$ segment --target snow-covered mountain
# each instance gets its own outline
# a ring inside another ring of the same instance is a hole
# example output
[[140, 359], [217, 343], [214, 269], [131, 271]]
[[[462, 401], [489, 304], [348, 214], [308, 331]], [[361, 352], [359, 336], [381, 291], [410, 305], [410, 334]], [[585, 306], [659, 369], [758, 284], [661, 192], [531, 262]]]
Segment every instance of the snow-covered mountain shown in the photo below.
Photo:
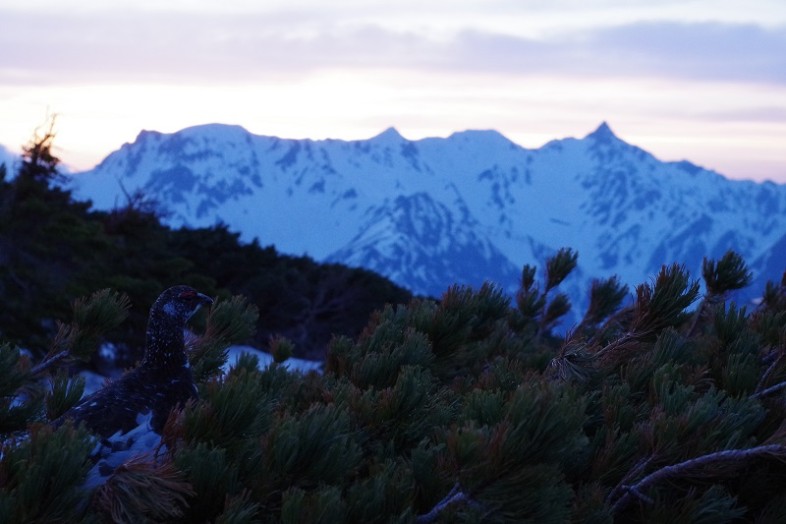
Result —
[[254, 135], [237, 126], [209, 125], [189, 128], [173, 134], [142, 131], [133, 144], [125, 144], [93, 170], [75, 175], [75, 194], [104, 209], [125, 204], [125, 196], [138, 190], [157, 201], [170, 225], [207, 226], [223, 221], [249, 241], [255, 237], [264, 245], [274, 244], [280, 251], [370, 268], [419, 293], [438, 295], [454, 282], [476, 285], [491, 279], [513, 292], [525, 262], [539, 266], [561, 246], [579, 251], [579, 268], [563, 288], [581, 308], [592, 278], [616, 275], [632, 286], [653, 277], [663, 263], [682, 262], [698, 279], [703, 256], [718, 258], [729, 248], [741, 252], [759, 280], [750, 292], [759, 293], [765, 279], [777, 279], [786, 267], [786, 185], [731, 180], [687, 162], [661, 162], [646, 151], [620, 140], [605, 123], [585, 138], [555, 140], [538, 149], [523, 149], [495, 131], [465, 131], [445, 137], [409, 141], [392, 128], [367, 141], [293, 140]]

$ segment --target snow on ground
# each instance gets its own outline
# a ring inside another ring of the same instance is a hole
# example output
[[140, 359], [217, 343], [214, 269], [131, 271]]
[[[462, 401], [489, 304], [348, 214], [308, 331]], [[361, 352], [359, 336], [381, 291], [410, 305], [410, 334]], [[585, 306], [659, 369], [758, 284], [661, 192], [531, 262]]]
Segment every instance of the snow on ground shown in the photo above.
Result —
[[102, 388], [107, 380], [107, 377], [91, 371], [84, 370], [79, 373], [85, 380], [85, 384], [83, 398], [93, 393]]
[[[273, 361], [273, 357], [268, 353], [251, 346], [241, 345], [229, 347], [227, 362], [221, 367], [224, 373], [228, 372], [230, 368], [236, 364], [241, 355], [246, 354], [251, 354], [256, 356], [259, 361], [259, 369], [264, 371]], [[280, 364], [289, 370], [295, 372], [307, 373], [311, 371], [321, 372], [323, 363], [319, 361], [313, 361], [294, 358], [291, 358]], [[85, 380], [84, 398], [102, 388], [108, 378], [95, 372], [85, 370], [79, 373]]]
[[164, 454], [167, 448], [161, 444], [161, 436], [152, 429], [150, 423], [152, 416], [152, 412], [137, 414], [137, 427], [125, 433], [117, 432], [108, 438], [98, 440], [90, 458], [96, 462], [89, 472], [83, 486], [88, 489], [93, 489], [104, 484], [115, 470], [119, 466], [134, 458], [148, 454], [155, 460], [155, 456]]
[[[273, 358], [270, 354], [250, 346], [238, 345], [229, 347], [228, 357], [227, 361], [222, 368], [225, 373], [236, 364], [241, 355], [246, 354], [251, 354], [256, 356], [259, 361], [258, 369], [264, 370], [273, 362]], [[291, 371], [306, 373], [310, 371], [322, 372], [322, 362], [291, 358], [280, 364]]]

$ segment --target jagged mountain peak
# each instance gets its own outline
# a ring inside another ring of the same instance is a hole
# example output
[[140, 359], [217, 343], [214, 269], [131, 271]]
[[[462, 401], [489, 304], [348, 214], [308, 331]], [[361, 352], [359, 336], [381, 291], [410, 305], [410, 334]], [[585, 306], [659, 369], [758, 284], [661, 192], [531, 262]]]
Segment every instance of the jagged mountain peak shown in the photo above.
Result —
[[[580, 142], [586, 144], [588, 148], [601, 164], [610, 165], [614, 162], [632, 163], [642, 166], [647, 163], [662, 164], [650, 153], [640, 148], [625, 141], [613, 132], [609, 124], [604, 120], [595, 130], [584, 137]], [[634, 169], [631, 171], [638, 171]]]
[[377, 135], [371, 138], [370, 141], [376, 143], [391, 143], [396, 144], [408, 141], [400, 133], [396, 128], [391, 126], [386, 129]]
[[590, 139], [596, 142], [604, 142], [621, 141], [618, 136], [614, 133], [609, 125], [606, 121], [603, 121], [596, 129], [585, 137], [586, 139]]
[[97, 208], [111, 208], [125, 192], [141, 191], [159, 200], [163, 214], [172, 225], [209, 226], [222, 221], [241, 233], [242, 239], [275, 245], [282, 252], [357, 265], [377, 270], [419, 293], [433, 293], [454, 283], [477, 283], [482, 274], [509, 290], [517, 281], [498, 282], [526, 263], [541, 267], [548, 253], [570, 246], [580, 253], [572, 301], [582, 307], [591, 279], [619, 275], [631, 288], [656, 274], [661, 264], [684, 263], [698, 278], [703, 258], [735, 248], [746, 260], [778, 260], [770, 255], [786, 228], [786, 185], [765, 185], [732, 181], [691, 164], [662, 162], [645, 151], [618, 138], [605, 121], [585, 138], [556, 140], [538, 149], [523, 149], [495, 131], [462, 131], [446, 137], [408, 141], [393, 127], [368, 140], [289, 140], [252, 135], [239, 126], [201, 125], [173, 134], [147, 133], [148, 139], [125, 145], [93, 171], [75, 175], [76, 196], [93, 200]]

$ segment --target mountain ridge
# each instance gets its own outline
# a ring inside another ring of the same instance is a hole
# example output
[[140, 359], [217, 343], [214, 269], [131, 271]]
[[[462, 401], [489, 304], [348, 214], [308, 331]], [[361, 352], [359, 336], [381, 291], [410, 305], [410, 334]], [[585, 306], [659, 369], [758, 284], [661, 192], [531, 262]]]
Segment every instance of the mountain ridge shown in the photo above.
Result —
[[631, 287], [654, 275], [662, 264], [681, 262], [698, 278], [703, 256], [717, 258], [730, 248], [739, 252], [751, 265], [757, 279], [780, 279], [772, 273], [776, 260], [786, 260], [782, 239], [786, 226], [786, 185], [731, 180], [687, 161], [663, 162], [648, 152], [619, 138], [606, 121], [584, 137], [553, 140], [538, 149], [523, 148], [492, 129], [455, 132], [448, 137], [408, 140], [392, 127], [367, 140], [300, 140], [254, 135], [239, 126], [208, 124], [169, 134], [143, 130], [135, 140], [109, 155], [94, 169], [74, 176], [74, 193], [103, 209], [122, 204], [123, 194], [139, 190], [157, 199], [170, 225], [203, 226], [221, 222], [240, 232], [244, 240], [255, 238], [284, 252], [370, 268], [419, 293], [435, 294], [455, 282], [478, 286], [482, 280], [493, 280], [512, 293], [523, 263], [541, 266], [544, 259], [566, 245], [579, 251], [579, 265], [574, 276], [563, 285], [579, 308], [584, 303], [590, 280], [616, 274]]

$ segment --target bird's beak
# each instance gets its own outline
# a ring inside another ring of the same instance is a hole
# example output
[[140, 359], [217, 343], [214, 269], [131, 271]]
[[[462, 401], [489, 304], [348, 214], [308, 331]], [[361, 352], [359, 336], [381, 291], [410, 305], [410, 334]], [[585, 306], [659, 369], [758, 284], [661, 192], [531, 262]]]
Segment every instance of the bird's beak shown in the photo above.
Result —
[[191, 318], [195, 314], [201, 309], [203, 305], [208, 307], [214, 303], [214, 300], [210, 297], [206, 295], [201, 293], [196, 293], [197, 302], [189, 314], [187, 318]]
[[202, 304], [204, 304], [208, 306], [212, 305], [215, 301], [210, 297], [206, 295], [201, 293], [197, 293], [197, 295]]

